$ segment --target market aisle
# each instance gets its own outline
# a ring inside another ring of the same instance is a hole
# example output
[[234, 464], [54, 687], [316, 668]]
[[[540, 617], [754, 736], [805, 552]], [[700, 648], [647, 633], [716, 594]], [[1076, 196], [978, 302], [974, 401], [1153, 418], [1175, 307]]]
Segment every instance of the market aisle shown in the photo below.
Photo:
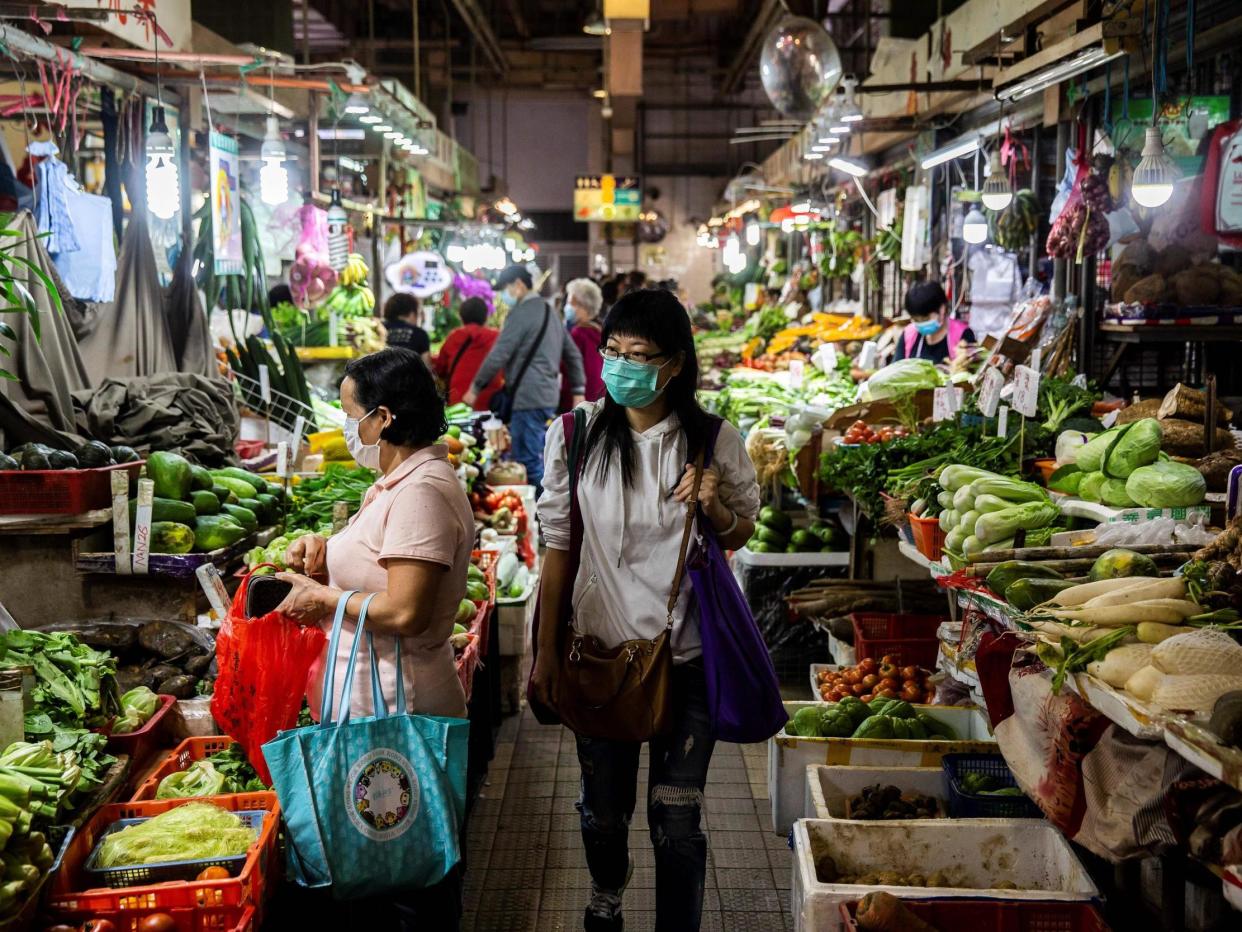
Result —
[[[528, 708], [505, 721], [487, 780], [475, 805], [469, 827], [463, 932], [551, 932], [579, 930], [590, 887], [574, 803], [578, 794], [578, 767], [572, 735], [566, 730], [539, 726]], [[705, 817], [710, 846], [703, 930], [778, 932], [794, 928], [788, 905], [792, 858], [784, 840], [763, 828], [769, 819], [765, 747], [722, 744], [717, 747], [710, 772]], [[654, 870], [645, 812], [640, 802], [629, 839], [637, 867], [624, 899], [626, 932], [647, 932], [654, 928]], [[646, 797], [646, 754], [644, 750], [639, 786], [641, 797]]]

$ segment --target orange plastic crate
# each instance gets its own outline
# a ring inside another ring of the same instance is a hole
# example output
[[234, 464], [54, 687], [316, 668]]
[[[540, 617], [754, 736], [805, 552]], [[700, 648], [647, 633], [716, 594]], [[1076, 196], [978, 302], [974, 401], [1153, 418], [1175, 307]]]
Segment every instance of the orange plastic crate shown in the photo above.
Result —
[[478, 565], [485, 575], [489, 591], [489, 604], [495, 605], [496, 601], [496, 564], [499, 558], [499, 551], [494, 549], [484, 549], [472, 551], [472, 561]]
[[178, 932], [257, 932], [259, 927], [256, 918], [259, 914], [253, 905], [248, 904], [238, 907], [183, 909], [166, 909], [158, 908], [130, 909], [120, 913], [110, 914], [95, 912], [70, 915], [57, 913], [56, 920], [72, 921], [75, 926], [86, 919], [106, 919], [112, 922], [118, 932], [140, 932], [141, 923], [146, 917], [159, 913], [171, 916]]
[[908, 514], [914, 544], [920, 554], [932, 561], [938, 561], [942, 556], [946, 533], [940, 529], [938, 518], [923, 518]]
[[188, 737], [171, 752], [167, 754], [134, 793], [132, 801], [154, 800], [160, 782], [169, 775], [187, 770], [194, 762], [199, 761], [219, 752], [226, 751], [235, 742], [228, 736]]
[[[118, 929], [137, 928], [129, 919], [156, 912], [233, 910], [227, 915], [203, 917], [220, 920], [218, 925], [191, 924], [183, 927], [189, 931], [235, 929], [245, 907], [262, 903], [267, 885], [279, 879], [281, 872], [277, 842], [280, 822], [280, 807], [274, 792], [199, 798], [141, 801], [103, 806], [75, 835], [53, 881], [47, 903], [48, 913], [110, 919], [118, 924]], [[169, 882], [137, 887], [84, 889], [87, 882], [83, 867], [104, 831], [117, 820], [152, 817], [192, 802], [210, 802], [229, 811], [265, 810], [269, 813], [238, 877], [219, 880]]]

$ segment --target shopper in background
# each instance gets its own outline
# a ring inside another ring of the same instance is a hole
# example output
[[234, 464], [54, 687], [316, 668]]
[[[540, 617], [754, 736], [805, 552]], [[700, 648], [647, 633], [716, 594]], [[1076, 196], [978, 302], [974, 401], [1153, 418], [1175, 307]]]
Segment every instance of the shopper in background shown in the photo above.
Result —
[[[335, 665], [337, 683], [345, 678], [358, 613], [369, 594], [374, 594], [366, 618], [366, 632], [375, 636], [373, 647], [384, 698], [391, 703], [396, 694], [395, 637], [400, 637], [403, 681], [416, 687], [407, 691], [407, 712], [465, 718], [468, 712], [449, 639], [459, 603], [464, 596], [474, 537], [473, 511], [447, 458], [447, 448], [434, 442], [446, 429], [444, 406], [429, 370], [409, 349], [389, 348], [349, 362], [340, 389], [346, 442], [356, 462], [381, 473], [346, 528], [327, 539], [315, 534], [301, 536], [288, 549], [285, 562], [293, 572], [278, 574], [294, 586], [277, 610], [302, 623], [329, 627], [341, 594], [354, 589], [336, 655], [324, 661]], [[350, 902], [350, 927], [457, 929], [460, 916], [460, 869], [455, 869], [443, 882], [392, 902]], [[359, 652], [359, 670], [351, 703], [351, 715], [372, 716], [371, 647], [364, 643]], [[317, 665], [307, 686], [311, 709], [320, 708], [323, 666]], [[326, 578], [326, 585], [310, 577]]]
[[602, 302], [600, 316], [601, 318], [605, 317], [612, 307], [617, 301], [620, 295], [619, 283], [615, 277], [608, 277], [601, 280], [599, 287], [601, 291]]
[[[585, 378], [584, 387], [585, 401], [597, 401], [603, 396], [604, 388], [601, 376], [603, 361], [599, 353], [601, 328], [600, 315], [602, 296], [600, 288], [590, 279], [580, 278], [569, 282], [566, 288], [566, 310], [568, 331], [582, 358]], [[569, 411], [573, 406], [568, 367], [562, 362], [561, 373], [562, 377], [560, 411]]]
[[524, 265], [511, 265], [499, 274], [496, 286], [511, 306], [498, 339], [487, 356], [462, 400], [473, 407], [479, 395], [498, 373], [504, 371], [507, 413], [514, 458], [525, 466], [528, 483], [540, 489], [543, 472], [544, 438], [548, 421], [555, 415], [560, 396], [559, 376], [561, 363], [566, 364], [572, 404], [576, 405], [584, 399], [585, 379], [581, 354], [562, 326], [555, 319], [547, 302], [533, 290], [533, 278]]
[[[448, 404], [459, 404], [468, 392], [483, 362], [499, 336], [498, 330], [485, 326], [488, 313], [487, 305], [481, 298], [473, 297], [463, 302], [459, 310], [462, 325], [449, 333], [433, 363], [433, 370], [446, 386]], [[487, 411], [493, 395], [503, 386], [503, 377], [497, 374], [477, 396], [473, 404], [474, 410]]]
[[419, 326], [420, 316], [420, 303], [415, 296], [404, 293], [394, 293], [384, 304], [383, 314], [388, 346], [406, 348], [420, 356], [427, 365], [431, 364], [429, 335]]
[[975, 343], [975, 336], [966, 323], [949, 316], [948, 299], [941, 285], [936, 282], [921, 282], [910, 286], [905, 298], [905, 308], [912, 321], [905, 329], [897, 344], [893, 359], [921, 358], [936, 363], [947, 363], [952, 359], [959, 343]]
[[627, 278], [627, 294], [631, 292], [641, 290], [647, 287], [648, 283], [648, 277], [646, 273], [638, 269], [634, 269], [629, 272]]
[[[710, 420], [696, 400], [699, 372], [690, 321], [673, 294], [645, 289], [621, 298], [602, 327], [604, 400], [586, 406], [585, 441], [577, 494], [583, 527], [578, 573], [570, 579], [571, 502], [564, 427], [558, 421], [547, 433], [545, 489], [537, 508], [547, 548], [541, 582], [538, 645], [532, 688], [535, 699], [555, 709], [559, 678], [558, 611], [565, 587], [572, 587], [575, 633], [598, 638], [606, 649], [631, 639], [656, 639], [668, 624], [668, 603], [684, 528], [684, 510], [694, 491], [693, 463], [709, 436]], [[707, 774], [714, 746], [698, 622], [688, 579], [683, 578], [672, 622], [671, 732], [651, 741], [647, 812], [656, 870], [656, 929], [691, 932], [700, 928], [708, 843], [700, 824]], [[593, 892], [583, 921], [587, 932], [620, 932], [622, 896], [633, 867], [627, 840], [636, 796], [640, 743], [576, 736], [582, 779], [578, 808]], [[703, 474], [697, 502], [727, 550], [743, 546], [753, 529], [760, 502], [755, 472], [738, 431], [726, 422], [721, 425], [711, 466]]]

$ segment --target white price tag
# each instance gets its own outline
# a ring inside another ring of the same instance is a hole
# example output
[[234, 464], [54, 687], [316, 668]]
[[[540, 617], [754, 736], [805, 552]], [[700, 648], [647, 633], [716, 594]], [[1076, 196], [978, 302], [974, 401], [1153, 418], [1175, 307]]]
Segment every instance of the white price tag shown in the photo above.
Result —
[[286, 442], [282, 441], [277, 444], [276, 469], [276, 473], [279, 478], [284, 479], [288, 474], [288, 458], [289, 446]]
[[932, 416], [934, 423], [953, 419], [953, 404], [954, 390], [950, 387], [939, 387], [934, 389], [933, 396], [933, 409]]
[[860, 369], [868, 371], [872, 370], [875, 366], [878, 350], [877, 344], [873, 341], [865, 341], [858, 356], [858, 365]]
[[1007, 424], [1009, 411], [1009, 407], [1005, 405], [1000, 405], [998, 410], [997, 419], [997, 434], [998, 438], [1003, 438], [1007, 437]]
[[260, 395], [265, 404], [270, 405], [271, 401], [271, 392], [269, 371], [267, 366], [261, 364], [258, 366], [260, 387]]
[[829, 375], [835, 371], [838, 361], [838, 353], [835, 344], [831, 343], [824, 343], [816, 351], [812, 357], [812, 363], [822, 372]]
[[1000, 398], [1001, 392], [1004, 384], [1004, 377], [997, 367], [987, 367], [984, 372], [979, 394], [979, 404], [980, 410], [985, 417], [995, 417]]
[[1037, 370], [1027, 366], [1020, 365], [1015, 367], [1012, 406], [1014, 410], [1026, 417], [1036, 417], [1037, 411], [1040, 376]]
[[1119, 416], [1121, 409], [1115, 409], [1106, 413], [1101, 420], [1102, 425], [1107, 429], [1113, 427]]
[[1029, 366], [1037, 372], [1041, 369], [1040, 364], [1042, 357], [1042, 348], [1038, 347], [1032, 350], [1029, 361]]
[[211, 612], [218, 624], [224, 620], [226, 616], [230, 599], [227, 590], [215, 565], [209, 562], [198, 567], [195, 574], [211, 608]]
[[138, 575], [148, 574], [154, 482], [148, 479], [139, 479], [138, 484], [133, 549], [133, 572]]
[[803, 360], [800, 359], [790, 360], [789, 369], [789, 384], [792, 389], [800, 389], [804, 381], [804, 374], [805, 365]]
[[299, 413], [295, 419], [293, 434], [292, 448], [294, 452], [293, 459], [296, 459], [297, 453], [299, 451], [305, 429], [305, 417]]
[[118, 575], [130, 575], [132, 571], [130, 559], [130, 524], [128, 510], [128, 502], [129, 474], [128, 470], [119, 469], [111, 472], [110, 477], [112, 497], [113, 537], [114, 566]]

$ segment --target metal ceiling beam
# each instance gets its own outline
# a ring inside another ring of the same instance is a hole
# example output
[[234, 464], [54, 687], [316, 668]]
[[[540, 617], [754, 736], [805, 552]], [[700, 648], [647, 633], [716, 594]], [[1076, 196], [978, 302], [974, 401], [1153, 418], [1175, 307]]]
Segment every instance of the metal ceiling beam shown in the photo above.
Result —
[[507, 75], [509, 66], [506, 56], [495, 33], [492, 28], [487, 16], [481, 11], [476, 0], [452, 0], [453, 6], [464, 21], [467, 27], [473, 33], [496, 75], [503, 78]]
[[736, 92], [744, 84], [746, 73], [757, 56], [769, 29], [784, 10], [781, 0], [762, 0], [761, 5], [727, 72], [722, 85], [722, 93], [728, 95]]

